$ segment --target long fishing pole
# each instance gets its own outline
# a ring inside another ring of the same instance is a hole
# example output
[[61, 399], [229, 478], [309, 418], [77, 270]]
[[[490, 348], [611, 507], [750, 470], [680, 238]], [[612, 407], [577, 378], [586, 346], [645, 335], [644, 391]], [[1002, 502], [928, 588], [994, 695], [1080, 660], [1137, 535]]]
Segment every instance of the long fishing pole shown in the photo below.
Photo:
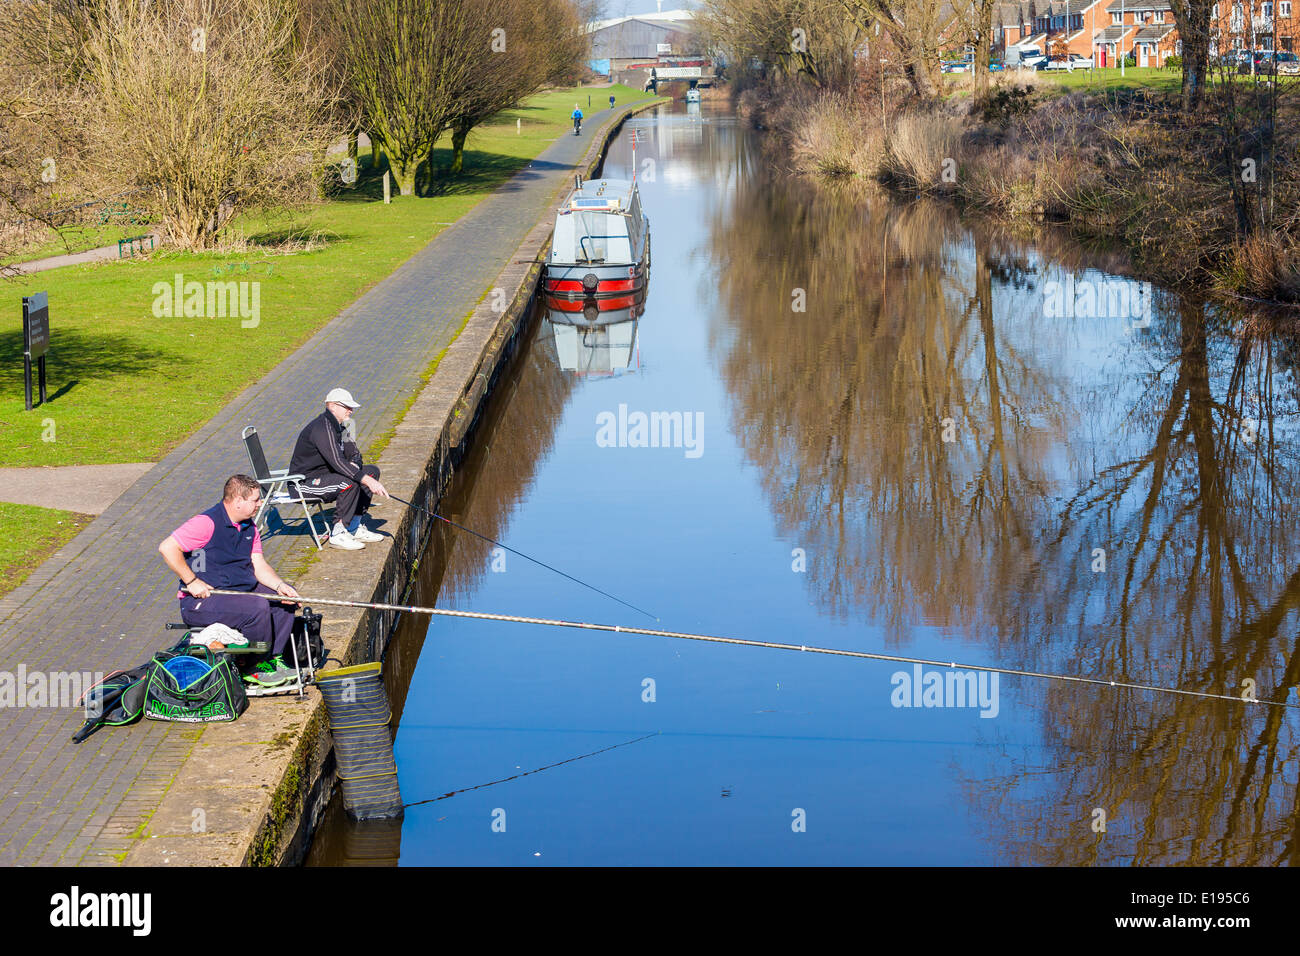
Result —
[[[489, 620], [662, 637], [745, 646], [797, 651], [871, 660], [981, 671], [992, 673], [1172, 694], [1245, 703], [1259, 703], [1296, 709], [1300, 704], [1119, 681], [953, 662], [821, 647], [633, 627], [629, 626], [559, 620], [439, 608], [300, 597], [288, 600], [294, 603], [396, 611], [485, 620]], [[269, 601], [285, 601], [279, 595], [214, 589], [213, 594], [259, 597]]]
[[409, 507], [420, 511], [472, 535], [558, 574], [578, 584], [615, 601], [656, 621], [661, 619], [657, 616], [548, 564], [507, 546], [489, 537], [455, 522], [438, 513], [396, 496], [390, 495], [391, 499]]

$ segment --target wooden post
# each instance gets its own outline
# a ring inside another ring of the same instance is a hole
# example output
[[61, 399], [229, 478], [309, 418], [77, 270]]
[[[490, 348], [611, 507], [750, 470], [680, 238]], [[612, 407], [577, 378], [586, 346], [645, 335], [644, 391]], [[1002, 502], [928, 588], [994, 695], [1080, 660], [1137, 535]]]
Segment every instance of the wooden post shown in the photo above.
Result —
[[391, 204], [391, 197], [390, 174], [389, 170], [385, 170], [383, 178], [383, 186], [384, 204]]

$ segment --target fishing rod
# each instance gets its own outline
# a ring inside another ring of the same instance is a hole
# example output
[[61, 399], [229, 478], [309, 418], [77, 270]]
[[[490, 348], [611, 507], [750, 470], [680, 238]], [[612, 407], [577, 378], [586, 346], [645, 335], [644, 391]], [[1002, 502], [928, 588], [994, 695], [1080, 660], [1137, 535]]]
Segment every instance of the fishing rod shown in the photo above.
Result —
[[657, 616], [577, 578], [561, 570], [503, 544], [489, 537], [457, 523], [438, 513], [396, 496], [390, 495], [391, 499], [409, 507], [420, 511], [483, 540], [558, 574], [578, 584], [615, 601], [656, 621], [661, 619]]
[[[485, 620], [532, 624], [627, 634], [633, 634], [745, 646], [796, 651], [887, 662], [915, 664], [937, 667], [982, 671], [992, 673], [1172, 694], [1245, 703], [1255, 703], [1297, 709], [1300, 704], [1128, 682], [989, 666], [821, 647], [615, 625], [438, 608], [340, 600], [299, 597], [288, 600], [294, 603], [395, 611]], [[280, 595], [213, 589], [212, 594], [259, 597], [269, 601], [285, 601]]]

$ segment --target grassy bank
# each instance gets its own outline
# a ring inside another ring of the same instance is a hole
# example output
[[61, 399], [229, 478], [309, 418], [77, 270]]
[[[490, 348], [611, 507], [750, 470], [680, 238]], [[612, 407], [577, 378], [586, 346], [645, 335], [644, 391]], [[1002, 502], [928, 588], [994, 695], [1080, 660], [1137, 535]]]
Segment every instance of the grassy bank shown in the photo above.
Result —
[[34, 568], [70, 540], [94, 518], [91, 516], [44, 508], [0, 502], [0, 523], [7, 531], [0, 539], [0, 597], [8, 593], [23, 582]]
[[[305, 213], [244, 216], [234, 224], [244, 236], [224, 252], [201, 254], [162, 252], [146, 258], [54, 270], [1, 285], [10, 318], [0, 338], [0, 466], [99, 464], [156, 460], [243, 388], [278, 363], [339, 312], [480, 201], [570, 127], [569, 116], [576, 99], [586, 108], [587, 89], [543, 93], [470, 134], [462, 175], [439, 179], [437, 196], [394, 197], [392, 205], [382, 205], [380, 180], [374, 176]], [[260, 283], [258, 319], [155, 317], [155, 282], [171, 283], [178, 272], [187, 280], [219, 279]], [[51, 402], [31, 412], [23, 411], [21, 296], [48, 291], [52, 326], [49, 367]], [[625, 86], [592, 91], [594, 107], [606, 106], [611, 91], [622, 104], [647, 97]], [[449, 143], [435, 151], [435, 161], [444, 169], [451, 163]]]
[[[990, 99], [977, 111], [969, 94], [921, 104], [899, 85], [836, 95], [797, 88], [746, 91], [740, 98], [741, 111], [777, 134], [778, 151], [800, 172], [815, 177], [870, 180], [908, 192], [944, 195], [999, 218], [1062, 221], [1078, 234], [1123, 242], [1139, 270], [1162, 283], [1220, 294], [1300, 301], [1300, 213], [1300, 173], [1295, 158], [1300, 147], [1300, 83], [1282, 82], [1275, 91], [1249, 77], [1211, 85], [1204, 108], [1192, 116], [1180, 111], [1178, 72], [1128, 70], [1139, 88], [1068, 89], [1086, 82], [1086, 75], [996, 74]], [[948, 92], [969, 92], [969, 78], [960, 78]]]

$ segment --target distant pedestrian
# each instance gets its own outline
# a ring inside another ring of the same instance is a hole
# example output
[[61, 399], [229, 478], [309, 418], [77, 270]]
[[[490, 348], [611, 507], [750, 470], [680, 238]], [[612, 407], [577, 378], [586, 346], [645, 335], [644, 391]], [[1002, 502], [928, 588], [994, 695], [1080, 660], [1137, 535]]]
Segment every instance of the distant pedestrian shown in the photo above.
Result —
[[611, 109], [613, 109], [615, 105], [615, 95], [611, 94], [609, 97], [609, 104]]

